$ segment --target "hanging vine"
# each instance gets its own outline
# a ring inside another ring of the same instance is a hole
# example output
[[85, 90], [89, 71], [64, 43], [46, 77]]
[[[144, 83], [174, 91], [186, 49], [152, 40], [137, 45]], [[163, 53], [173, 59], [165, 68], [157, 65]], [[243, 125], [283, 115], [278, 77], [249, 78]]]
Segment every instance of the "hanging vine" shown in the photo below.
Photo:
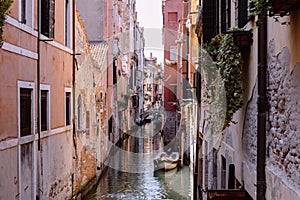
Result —
[[206, 47], [208, 51], [212, 57], [221, 75], [225, 90], [226, 94], [226, 109], [225, 120], [223, 126], [223, 130], [231, 124], [229, 123], [236, 123], [232, 121], [233, 115], [238, 109], [242, 107], [243, 103], [243, 91], [242, 84], [243, 80], [242, 69], [242, 61], [241, 54], [239, 49], [234, 42], [234, 37], [230, 34], [224, 34], [222, 35], [218, 35], [214, 38], [211, 41]]
[[0, 48], [2, 45], [3, 41], [2, 37], [3, 33], [3, 27], [5, 23], [6, 15], [8, 11], [8, 10], [13, 2], [13, 0], [0, 0]]

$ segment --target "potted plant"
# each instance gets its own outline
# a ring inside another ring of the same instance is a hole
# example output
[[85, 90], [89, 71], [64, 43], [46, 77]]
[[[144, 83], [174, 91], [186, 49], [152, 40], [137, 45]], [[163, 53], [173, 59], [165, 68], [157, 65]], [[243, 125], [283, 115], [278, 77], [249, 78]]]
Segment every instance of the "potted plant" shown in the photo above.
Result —
[[241, 49], [250, 47], [253, 42], [253, 35], [251, 31], [242, 29], [235, 28], [231, 28], [231, 29], [228, 33], [232, 34], [232, 35], [234, 39], [235, 44]]

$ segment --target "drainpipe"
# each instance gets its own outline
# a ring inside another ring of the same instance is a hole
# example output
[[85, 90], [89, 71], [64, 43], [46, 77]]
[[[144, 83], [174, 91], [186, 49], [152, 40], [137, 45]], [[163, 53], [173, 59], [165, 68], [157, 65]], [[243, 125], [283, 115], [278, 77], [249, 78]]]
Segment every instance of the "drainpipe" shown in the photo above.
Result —
[[37, 79], [37, 97], [38, 101], [37, 112], [37, 121], [38, 141], [38, 151], [40, 151], [40, 47], [41, 25], [40, 19], [41, 19], [40, 1], [41, 0], [38, 0], [37, 3], [37, 7], [38, 11], [37, 20], [38, 25], [37, 29], [38, 33], [37, 44]]
[[266, 115], [268, 102], [266, 93], [267, 79], [267, 38], [267, 17], [265, 14], [263, 17], [263, 22], [258, 30], [258, 95], [257, 104], [258, 108], [257, 125], [257, 200], [265, 200], [266, 184], [265, 164], [266, 158]]
[[[74, 149], [75, 153], [73, 157], [73, 161], [72, 163], [74, 164], [76, 157], [77, 159], [76, 153], [76, 149], [77, 149], [76, 145], [76, 141], [75, 118], [75, 78], [76, 62], [76, 58], [75, 37], [75, 20], [76, 10], [75, 8], [76, 4], [75, 0], [72, 0], [72, 94], [73, 104], [73, 115], [72, 119], [73, 125], [72, 123], [73, 129], [73, 141]], [[72, 195], [74, 195], [74, 189], [75, 185], [74, 180], [75, 182], [74, 171], [72, 174]], [[73, 168], [74, 170], [74, 165]]]
[[36, 156], [37, 160], [37, 191], [36, 196], [37, 199], [41, 199], [41, 193], [40, 195], [41, 190], [40, 185], [40, 175], [41, 167], [40, 162], [41, 156], [40, 152], [41, 148], [41, 141], [40, 132], [41, 134], [40, 125], [40, 46], [41, 26], [41, 20], [40, 22], [41, 17], [41, 13], [40, 4], [41, 6], [40, 0], [38, 0], [37, 3], [37, 14], [38, 12], [37, 19], [37, 30], [38, 34], [37, 39], [37, 104], [38, 102], [37, 109], [37, 121], [38, 143], [38, 155]]

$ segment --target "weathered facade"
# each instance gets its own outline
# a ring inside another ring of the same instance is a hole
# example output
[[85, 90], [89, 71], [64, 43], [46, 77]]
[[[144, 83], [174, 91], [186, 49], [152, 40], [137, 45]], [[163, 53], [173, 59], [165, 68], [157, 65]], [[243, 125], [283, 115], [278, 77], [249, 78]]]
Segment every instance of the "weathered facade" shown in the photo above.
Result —
[[179, 0], [171, 0], [169, 1], [163, 1], [162, 7], [163, 21], [163, 34], [164, 56], [164, 80], [163, 96], [163, 100], [164, 108], [166, 112], [166, 119], [163, 131], [164, 133], [166, 142], [168, 143], [175, 137], [176, 133], [176, 123], [180, 124], [179, 123], [177, 112], [179, 110], [178, 95], [182, 94], [177, 92], [177, 82], [178, 76], [181, 76], [180, 71], [177, 67], [177, 53], [178, 51], [176, 41], [178, 33], [179, 23], [184, 17], [183, 14], [183, 2]]
[[[73, 59], [72, 40], [72, 15], [73, 1], [55, 1], [41, 1], [40, 7], [44, 16], [49, 16], [40, 19], [42, 25], [38, 28], [38, 12], [37, 1], [26, 1], [26, 5], [21, 1], [14, 1], [11, 7], [11, 11], [7, 17], [3, 36], [4, 42], [0, 52], [0, 87], [2, 91], [0, 105], [1, 110], [0, 121], [0, 161], [1, 165], [0, 180], [0, 199], [34, 199], [38, 197], [42, 199], [56, 199], [71, 198], [74, 189], [72, 181], [73, 173], [73, 111], [73, 102], [72, 97], [73, 93], [72, 74]], [[63, 19], [54, 23], [53, 19]], [[50, 9], [45, 8], [49, 5]]]
[[77, 11], [76, 30], [75, 34], [76, 38], [76, 51], [79, 55], [76, 55], [75, 91], [75, 128], [76, 134], [74, 137], [74, 187], [75, 193], [80, 192], [85, 189], [86, 185], [92, 180], [97, 181], [104, 168], [104, 163], [108, 156], [109, 150], [107, 124], [107, 117], [105, 113], [106, 108], [106, 97], [105, 97], [107, 85], [106, 79], [107, 77], [107, 50], [108, 48], [106, 44], [98, 44], [90, 46], [87, 40], [87, 36], [84, 27], [79, 11]]
[[[107, 61], [106, 71], [107, 75], [105, 79], [107, 81], [105, 93], [106, 105], [107, 122], [108, 138], [111, 144], [120, 144], [125, 134], [129, 133], [134, 126], [136, 118], [143, 112], [143, 85], [144, 47], [145, 43], [143, 34], [144, 30], [137, 21], [137, 16], [135, 7], [136, 1], [104, 1], [80, 2], [79, 8], [83, 17], [83, 22], [86, 26], [89, 43], [95, 46], [102, 44], [107, 44]], [[89, 11], [92, 6], [92, 12]], [[96, 26], [92, 26], [95, 22]]]
[[[233, 120], [238, 123], [232, 124], [221, 132], [212, 132], [213, 128], [209, 126], [209, 120], [201, 113], [200, 127], [202, 156], [199, 160], [199, 181], [201, 189], [198, 194], [205, 200], [213, 190], [224, 190], [220, 193], [225, 193], [232, 189], [245, 189], [245, 198], [256, 199], [264, 197], [268, 199], [299, 199], [300, 194], [299, 179], [299, 152], [298, 117], [299, 113], [297, 109], [298, 99], [299, 81], [296, 77], [299, 71], [299, 27], [299, 8], [296, 4], [290, 12], [290, 16], [279, 17], [277, 22], [271, 17], [267, 17], [265, 29], [266, 38], [262, 40], [262, 30], [263, 24], [258, 27], [255, 22], [254, 18], [247, 18], [247, 4], [240, 3], [235, 5], [227, 1], [223, 4], [219, 1], [200, 1], [201, 11], [197, 26], [197, 33], [202, 42], [202, 47], [207, 43], [218, 33], [224, 33], [231, 27], [237, 26], [253, 33], [253, 43], [247, 47], [240, 47], [241, 54], [244, 62], [242, 67], [243, 77], [244, 99], [243, 106], [234, 114]], [[258, 149], [258, 143], [264, 143], [260, 134], [266, 134], [265, 149]], [[266, 102], [262, 102], [261, 89], [266, 82]], [[265, 55], [257, 53], [261, 52], [262, 42], [266, 45]], [[266, 125], [261, 127], [263, 114], [266, 118]], [[265, 167], [258, 168], [258, 163], [265, 163]], [[201, 102], [201, 109], [205, 111], [205, 104]], [[266, 67], [262, 63], [263, 58], [267, 60]], [[260, 171], [265, 176], [265, 180], [261, 179]], [[267, 75], [261, 75], [265, 68]], [[266, 160], [260, 155], [266, 153]], [[266, 107], [262, 107], [261, 103], [265, 103]], [[220, 13], [223, 8], [224, 14]], [[216, 22], [215, 26], [210, 26]]]

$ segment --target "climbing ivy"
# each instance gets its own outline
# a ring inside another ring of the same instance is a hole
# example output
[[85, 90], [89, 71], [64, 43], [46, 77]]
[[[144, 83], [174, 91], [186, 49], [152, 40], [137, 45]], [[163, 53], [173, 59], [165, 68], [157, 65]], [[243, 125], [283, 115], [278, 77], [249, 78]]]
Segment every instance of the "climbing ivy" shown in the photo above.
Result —
[[266, 16], [268, 12], [272, 5], [273, 0], [249, 0], [250, 5], [249, 9], [250, 17], [253, 17], [258, 16], [256, 23], [257, 26], [260, 26], [263, 22], [263, 16]]
[[221, 34], [213, 38], [210, 43], [206, 45], [206, 49], [215, 61], [215, 63], [220, 72], [226, 93], [226, 109], [225, 120], [223, 126], [223, 130], [231, 124], [229, 123], [236, 123], [232, 121], [233, 115], [243, 104], [243, 91], [242, 84], [243, 80], [242, 69], [242, 63], [243, 63], [240, 51], [236, 45], [233, 38], [232, 34]]
[[5, 23], [6, 15], [8, 11], [8, 10], [13, 2], [13, 0], [0, 0], [0, 48], [2, 45], [3, 41], [2, 39], [3, 29], [2, 29]]

